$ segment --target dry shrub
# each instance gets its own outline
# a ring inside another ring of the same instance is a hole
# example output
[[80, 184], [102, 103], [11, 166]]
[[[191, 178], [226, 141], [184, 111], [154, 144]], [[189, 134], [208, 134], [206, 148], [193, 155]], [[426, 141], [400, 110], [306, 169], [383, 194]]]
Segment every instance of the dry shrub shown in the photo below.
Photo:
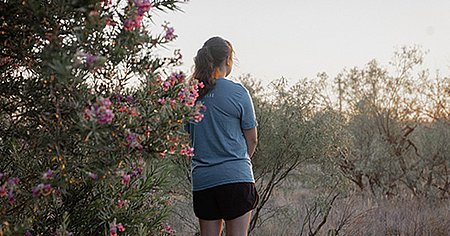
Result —
[[[376, 202], [361, 200], [352, 201], [352, 206], [355, 210], [353, 215], [348, 223], [343, 230], [342, 235], [430, 235], [437, 236], [450, 235], [450, 203], [447, 201], [431, 201], [427, 199], [410, 199], [380, 200]], [[341, 208], [346, 208], [345, 204], [337, 206], [336, 213]]]

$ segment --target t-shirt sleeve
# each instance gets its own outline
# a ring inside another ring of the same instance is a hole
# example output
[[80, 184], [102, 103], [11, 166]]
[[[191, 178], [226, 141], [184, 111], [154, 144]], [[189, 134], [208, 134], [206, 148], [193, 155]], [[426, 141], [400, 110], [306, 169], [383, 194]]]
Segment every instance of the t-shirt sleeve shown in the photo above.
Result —
[[240, 109], [241, 117], [240, 115], [241, 127], [243, 129], [249, 129], [253, 128], [257, 126], [257, 122], [255, 114], [254, 106], [250, 95], [247, 89], [244, 88], [244, 92], [242, 98], [241, 96], [240, 105]]

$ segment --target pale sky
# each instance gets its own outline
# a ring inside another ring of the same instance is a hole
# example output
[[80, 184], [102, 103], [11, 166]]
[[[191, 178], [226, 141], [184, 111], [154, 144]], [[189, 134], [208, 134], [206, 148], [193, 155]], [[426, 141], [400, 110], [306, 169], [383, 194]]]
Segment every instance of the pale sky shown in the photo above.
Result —
[[294, 81], [306, 77], [313, 78], [319, 72], [326, 72], [333, 77], [345, 67], [364, 66], [370, 59], [376, 59], [382, 64], [387, 64], [396, 48], [407, 45], [420, 45], [429, 52], [425, 59], [427, 67], [433, 70], [439, 69], [444, 74], [449, 74], [450, 58], [450, 0], [290, 0], [192, 0], [182, 6], [183, 12], [164, 14], [159, 12], [155, 19], [169, 20], [179, 38], [170, 45], [171, 49], [180, 48], [184, 57], [184, 70], [189, 71], [193, 64], [193, 58], [197, 51], [208, 38], [217, 35], [229, 40], [233, 45], [239, 61], [231, 75], [236, 77], [247, 72], [265, 82], [284, 77]]

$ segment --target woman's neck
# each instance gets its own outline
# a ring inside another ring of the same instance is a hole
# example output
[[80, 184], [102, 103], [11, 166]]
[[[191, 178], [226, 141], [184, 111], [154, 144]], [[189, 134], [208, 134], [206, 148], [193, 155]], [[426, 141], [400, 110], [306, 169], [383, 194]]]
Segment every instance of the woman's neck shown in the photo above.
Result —
[[214, 77], [216, 79], [222, 78], [226, 77], [226, 73], [223, 72], [219, 70], [217, 70], [214, 74], [213, 78]]
[[220, 68], [217, 68], [214, 74], [215, 79], [224, 78], [227, 76], [228, 76], [229, 73], [226, 67], [224, 66]]

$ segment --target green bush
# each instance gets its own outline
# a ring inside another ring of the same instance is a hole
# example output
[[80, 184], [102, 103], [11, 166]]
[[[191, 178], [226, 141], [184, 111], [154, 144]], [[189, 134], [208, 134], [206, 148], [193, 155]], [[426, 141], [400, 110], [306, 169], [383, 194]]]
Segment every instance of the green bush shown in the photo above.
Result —
[[395, 53], [391, 68], [384, 68], [374, 60], [370, 62], [363, 68], [354, 68], [343, 72], [335, 79], [339, 86], [338, 95], [342, 114], [347, 118], [340, 135], [343, 144], [335, 148], [340, 151], [329, 160], [337, 164], [344, 176], [356, 184], [357, 188], [368, 192], [377, 197], [397, 197], [404, 196], [448, 198], [450, 191], [448, 182], [450, 159], [449, 145], [446, 140], [450, 131], [448, 106], [449, 100], [450, 78], [437, 75], [432, 79], [428, 70], [417, 70], [423, 60], [424, 52], [417, 47], [404, 47]]
[[0, 235], [22, 234], [29, 235], [118, 235], [139, 235], [172, 234], [173, 230], [162, 222], [172, 200], [164, 186], [168, 169], [166, 163], [168, 157], [186, 158], [192, 154], [188, 139], [182, 130], [184, 121], [201, 120], [201, 105], [193, 106], [199, 84], [195, 81], [187, 81], [182, 72], [172, 72], [171, 67], [180, 63], [181, 56], [177, 50], [173, 57], [163, 58], [156, 56], [155, 50], [177, 38], [172, 28], [167, 23], [159, 29], [151, 23], [152, 12], [177, 10], [181, 2], [176, 0], [147, 1], [143, 0], [113, 2], [108, 0], [34, 1], [10, 1], [0, 3], [2, 23], [0, 27], [2, 42], [0, 53], [0, 220], [1, 224]]

